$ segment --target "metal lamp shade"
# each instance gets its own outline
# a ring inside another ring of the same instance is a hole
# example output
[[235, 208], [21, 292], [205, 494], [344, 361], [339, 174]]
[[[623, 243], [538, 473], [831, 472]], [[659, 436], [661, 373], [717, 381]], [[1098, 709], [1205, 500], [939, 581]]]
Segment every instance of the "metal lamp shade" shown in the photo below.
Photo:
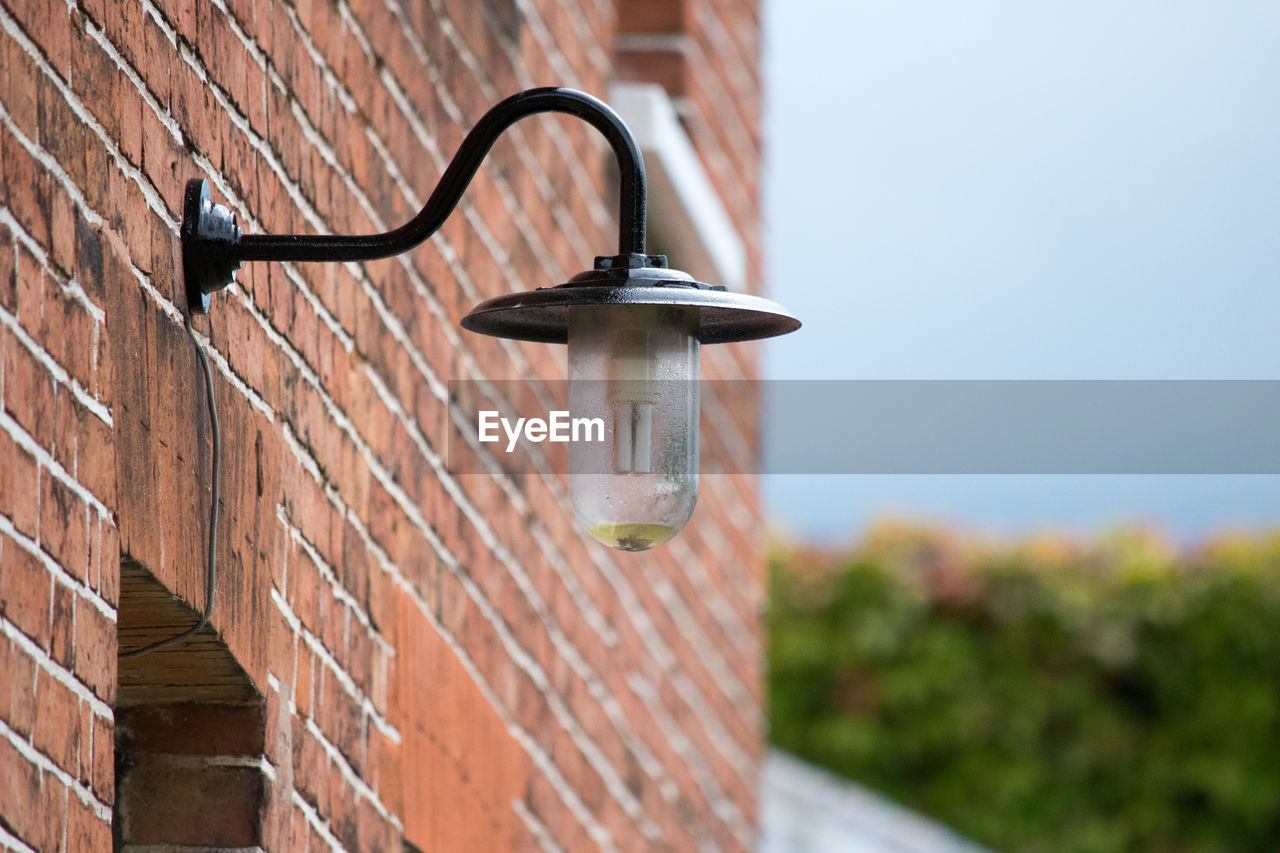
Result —
[[[481, 303], [460, 321], [464, 330], [504, 338], [562, 344], [567, 342], [569, 309], [576, 306], [617, 305], [686, 307], [699, 309], [699, 342], [707, 344], [754, 340], [790, 333], [799, 328], [802, 323], [773, 301], [752, 295], [730, 292], [697, 282], [685, 273], [657, 265], [628, 269], [597, 269], [579, 274], [564, 285], [497, 297]], [[612, 261], [604, 257], [596, 263]]]

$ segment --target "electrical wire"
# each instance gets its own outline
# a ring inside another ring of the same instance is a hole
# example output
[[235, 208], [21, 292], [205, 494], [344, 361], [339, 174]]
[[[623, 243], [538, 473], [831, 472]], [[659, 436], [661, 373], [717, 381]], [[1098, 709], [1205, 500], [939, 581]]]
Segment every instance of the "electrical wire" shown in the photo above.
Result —
[[205, 382], [212, 442], [211, 504], [209, 518], [209, 531], [206, 572], [206, 604], [200, 620], [192, 627], [176, 635], [140, 648], [121, 653], [119, 659], [130, 659], [178, 644], [203, 629], [209, 622], [214, 610], [217, 567], [216, 555], [219, 507], [221, 453], [221, 439], [215, 399], [212, 371], [207, 357], [196, 337], [189, 312], [184, 321], [185, 329], [192, 343], [203, 371]]

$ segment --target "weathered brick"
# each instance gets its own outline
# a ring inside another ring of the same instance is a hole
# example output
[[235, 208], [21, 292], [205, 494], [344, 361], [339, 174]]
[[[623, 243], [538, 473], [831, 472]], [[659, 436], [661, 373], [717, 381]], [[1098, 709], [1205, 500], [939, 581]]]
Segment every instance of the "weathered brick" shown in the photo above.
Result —
[[44, 774], [41, 778], [41, 787], [39, 797], [40, 820], [34, 837], [35, 847], [42, 850], [57, 850], [64, 835], [67, 818], [69, 794], [67, 787], [58, 779], [50, 774]]
[[50, 651], [53, 658], [66, 669], [71, 670], [75, 664], [76, 642], [75, 630], [76, 626], [75, 610], [77, 597], [74, 589], [62, 583], [55, 583], [53, 586], [51, 626], [52, 630]]
[[86, 580], [88, 569], [88, 520], [89, 508], [72, 490], [65, 482], [51, 475], [41, 477], [39, 496], [41, 516], [40, 521], [41, 547], [55, 559], [65, 569], [80, 581]]
[[16, 643], [6, 637], [0, 640], [0, 717], [22, 737], [30, 737], [36, 711], [35, 693], [36, 661]]
[[140, 707], [129, 709], [130, 728], [137, 733], [132, 742], [133, 751], [168, 755], [251, 756], [260, 754], [265, 750], [262, 709], [257, 706], [219, 705], [187, 702], [154, 708]]
[[[9, 248], [15, 239], [11, 232], [0, 225], [0, 241], [5, 245], [6, 250], [0, 253], [0, 304], [9, 314], [16, 314], [17, 304], [18, 283], [14, 252]], [[0, 343], [8, 332], [0, 326]], [[0, 162], [3, 162], [3, 154], [0, 150]], [[0, 134], [0, 144], [4, 135]]]
[[37, 68], [33, 60], [16, 40], [6, 37], [3, 43], [6, 73], [0, 83], [3, 88], [3, 100], [6, 110], [23, 133], [30, 139], [38, 138], [38, 103]]
[[79, 739], [79, 699], [72, 690], [45, 669], [40, 669], [37, 674], [36, 699], [40, 710], [36, 717], [33, 734], [33, 745], [61, 768], [74, 777], [78, 770], [80, 744]]
[[76, 461], [76, 447], [77, 443], [79, 404], [63, 385], [61, 393], [55, 392], [53, 429], [51, 435], [50, 451], [56, 462], [66, 471], [74, 476]]
[[101, 301], [104, 292], [103, 281], [103, 265], [101, 235], [97, 229], [90, 225], [81, 212], [77, 211], [74, 227], [75, 247], [75, 267], [78, 281], [91, 299]]
[[114, 735], [112, 721], [105, 717], [94, 715], [92, 723], [92, 751], [90, 779], [90, 786], [95, 796], [104, 802], [110, 803], [114, 801]]
[[7, 738], [0, 738], [0, 768], [5, 769], [0, 775], [0, 817], [11, 832], [40, 850], [39, 838], [43, 821], [41, 791], [41, 773], [38, 767], [27, 760]]
[[98, 575], [99, 586], [94, 589], [113, 607], [118, 605], [120, 584], [120, 554], [118, 530], [111, 519], [100, 519], [100, 556]]
[[257, 819], [261, 805], [265, 780], [256, 768], [219, 766], [192, 767], [181, 764], [155, 762], [132, 769], [126, 783], [117, 793], [130, 817], [130, 839], [137, 844], [172, 844], [192, 846], [249, 847], [257, 845], [261, 837]]
[[115, 700], [117, 642], [115, 621], [87, 599], [81, 598], [76, 605], [76, 634], [75, 675], [106, 703], [111, 704]]
[[68, 811], [66, 829], [66, 850], [105, 850], [111, 846], [111, 824], [107, 821], [99, 818], [89, 805], [73, 795], [68, 799]]
[[299, 643], [297, 649], [297, 666], [294, 695], [298, 713], [305, 717], [311, 715], [313, 698], [315, 670], [318, 663], [313, 653], [306, 647], [305, 643]]
[[[34, 538], [37, 529], [39, 505], [33, 497], [39, 494], [40, 469], [36, 459], [24, 448], [19, 446], [8, 433], [0, 432], [0, 456], [5, 462], [0, 468], [0, 512], [10, 518], [17, 529], [28, 537]], [[4, 347], [4, 335], [0, 334], [0, 348]]]
[[43, 267], [36, 257], [24, 249], [15, 249], [14, 258], [17, 288], [16, 311], [20, 323], [26, 331], [41, 328], [45, 298], [45, 273]]
[[111, 427], [96, 416], [82, 412], [76, 427], [77, 436], [75, 468], [77, 479], [92, 495], [109, 504], [115, 502], [115, 478], [116, 466], [114, 442]]
[[0, 616], [10, 622], [45, 650], [50, 648], [51, 626], [52, 576], [40, 559], [11, 539], [0, 537], [0, 609]]
[[59, 187], [52, 190], [52, 210], [51, 217], [52, 231], [52, 261], [64, 276], [70, 276], [75, 271], [75, 224], [76, 214], [72, 201], [66, 191]]
[[41, 426], [53, 423], [55, 385], [49, 373], [15, 335], [9, 334], [4, 339], [5, 410], [33, 440], [40, 444], [40, 436], [47, 441], [51, 438]]

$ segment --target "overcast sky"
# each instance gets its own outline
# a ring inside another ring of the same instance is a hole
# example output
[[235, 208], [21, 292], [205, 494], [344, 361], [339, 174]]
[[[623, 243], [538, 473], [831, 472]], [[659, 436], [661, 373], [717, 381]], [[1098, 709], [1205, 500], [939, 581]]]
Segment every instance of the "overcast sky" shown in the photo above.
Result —
[[[1014, 2], [923, 3], [916, 0], [766, 0], [768, 276], [772, 295], [804, 320], [806, 328], [768, 348], [768, 372], [773, 378], [1280, 379], [1280, 2], [1235, 2]], [[1057, 526], [1088, 529], [1134, 519], [1155, 521], [1188, 538], [1230, 523], [1280, 523], [1280, 477], [820, 477], [768, 477], [764, 486], [775, 517], [798, 533], [845, 538], [882, 512], [950, 519], [995, 531]], [[800, 428], [789, 413], [770, 412], [770, 431]]]

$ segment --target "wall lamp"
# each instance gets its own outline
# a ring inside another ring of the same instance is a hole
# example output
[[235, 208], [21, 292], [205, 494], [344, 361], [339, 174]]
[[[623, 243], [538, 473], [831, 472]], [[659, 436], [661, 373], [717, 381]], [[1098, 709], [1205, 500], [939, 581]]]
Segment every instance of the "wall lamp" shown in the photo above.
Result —
[[690, 275], [667, 267], [667, 257], [646, 253], [646, 180], [642, 154], [626, 125], [606, 104], [584, 93], [558, 87], [522, 91], [495, 105], [470, 131], [421, 211], [404, 225], [376, 235], [242, 235], [229, 208], [211, 202], [207, 181], [188, 182], [181, 235], [186, 293], [190, 312], [207, 313], [211, 294], [231, 283], [240, 264], [251, 261], [332, 262], [365, 261], [393, 256], [414, 248], [437, 231], [451, 213], [494, 142], [509, 126], [529, 115], [552, 112], [576, 116], [602, 132], [616, 157], [620, 184], [618, 253], [596, 258], [594, 267], [559, 285], [491, 299], [475, 307], [460, 323], [466, 330], [504, 338], [568, 344], [571, 411], [604, 416], [603, 439], [570, 444], [570, 491], [577, 518], [597, 541], [629, 552], [648, 549], [671, 539], [691, 517], [698, 493], [699, 345], [766, 338], [795, 331], [801, 323], [773, 301], [694, 281]]

